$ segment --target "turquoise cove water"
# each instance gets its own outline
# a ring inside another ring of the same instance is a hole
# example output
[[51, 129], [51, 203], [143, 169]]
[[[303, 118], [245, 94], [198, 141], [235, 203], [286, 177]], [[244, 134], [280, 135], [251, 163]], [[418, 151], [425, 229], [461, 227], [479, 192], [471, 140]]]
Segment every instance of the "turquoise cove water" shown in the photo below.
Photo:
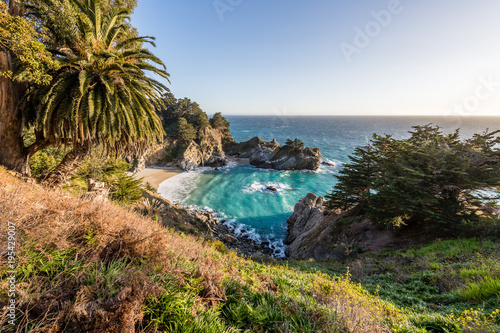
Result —
[[[213, 211], [239, 234], [246, 232], [254, 239], [260, 242], [269, 242], [274, 249], [276, 256], [283, 256], [285, 248], [283, 241], [286, 235], [286, 221], [290, 216], [296, 202], [310, 192], [323, 196], [336, 184], [335, 175], [347, 160], [355, 147], [367, 144], [373, 133], [382, 134], [391, 134], [396, 138], [406, 138], [412, 125], [437, 124], [449, 133], [459, 127], [463, 137], [468, 137], [477, 132], [483, 132], [488, 128], [492, 130], [500, 129], [500, 118], [494, 117], [445, 118], [441, 117], [301, 117], [255, 116], [227, 116], [231, 124], [231, 133], [237, 142], [248, 140], [256, 135], [268, 141], [275, 138], [283, 145], [287, 138], [300, 138], [306, 146], [319, 147], [323, 155], [323, 160], [333, 165], [323, 165], [316, 171], [278, 171], [258, 169], [249, 165], [232, 163], [216, 171], [211, 168], [201, 168], [193, 172], [187, 172], [169, 179], [161, 184], [158, 191], [163, 197], [186, 206]], [[267, 185], [277, 187], [277, 192], [266, 190]]]

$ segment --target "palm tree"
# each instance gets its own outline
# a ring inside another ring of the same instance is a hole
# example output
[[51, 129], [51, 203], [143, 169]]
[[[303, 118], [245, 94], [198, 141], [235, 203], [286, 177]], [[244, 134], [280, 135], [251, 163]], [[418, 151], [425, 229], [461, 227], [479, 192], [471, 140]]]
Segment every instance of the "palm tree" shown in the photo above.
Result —
[[148, 71], [168, 80], [169, 75], [162, 61], [156, 57], [147, 49], [142, 47], [145, 42], [154, 46], [153, 37], [129, 37], [126, 21], [129, 17], [129, 11], [119, 8], [106, 15], [102, 14], [100, 0], [70, 0], [78, 12], [74, 34], [57, 55], [60, 68], [52, 73], [53, 79], [49, 85], [37, 87], [27, 97], [30, 107], [26, 109], [25, 118], [28, 124], [34, 125], [37, 132], [47, 140], [58, 145], [71, 145], [72, 149], [58, 166], [45, 179], [49, 184], [60, 185], [74, 172], [83, 158], [93, 146], [100, 144], [108, 151], [138, 150], [145, 147], [147, 143], [154, 142], [162, 139], [164, 131], [160, 120], [154, 109], [162, 105], [161, 94], [168, 90], [163, 84], [146, 75]]

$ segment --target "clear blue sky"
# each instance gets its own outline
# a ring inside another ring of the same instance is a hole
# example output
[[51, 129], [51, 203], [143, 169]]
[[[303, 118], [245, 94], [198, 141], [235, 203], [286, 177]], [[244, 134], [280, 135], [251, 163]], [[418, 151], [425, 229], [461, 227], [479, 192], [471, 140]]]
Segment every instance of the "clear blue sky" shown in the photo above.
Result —
[[358, 114], [445, 115], [500, 115], [500, 0], [313, 0], [140, 0], [131, 21], [141, 35], [151, 35], [157, 37], [157, 47], [152, 51], [164, 61], [171, 76], [171, 89], [176, 97], [188, 97], [198, 102], [206, 113], [221, 112], [225, 114], [267, 114], [354, 115]]

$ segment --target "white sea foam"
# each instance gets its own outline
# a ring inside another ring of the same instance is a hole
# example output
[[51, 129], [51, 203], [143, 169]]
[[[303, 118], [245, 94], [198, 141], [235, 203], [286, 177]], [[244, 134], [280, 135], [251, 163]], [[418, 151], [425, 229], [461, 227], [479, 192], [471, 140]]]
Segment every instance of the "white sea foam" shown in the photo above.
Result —
[[343, 163], [339, 161], [334, 159], [323, 159], [323, 162], [328, 164], [326, 165], [330, 167], [334, 167], [336, 168], [338, 167]]
[[185, 172], [178, 175], [172, 177], [166, 180], [159, 185], [158, 192], [162, 197], [176, 203], [182, 203], [189, 194], [195, 189], [197, 185], [199, 180], [200, 174], [199, 172]]
[[[253, 182], [252, 184], [247, 185], [242, 188], [242, 192], [249, 194], [258, 192], [265, 193], [272, 193], [281, 192], [284, 190], [290, 190], [292, 189], [288, 184], [271, 182], [265, 183], [267, 184], [257, 182]], [[268, 189], [268, 187], [269, 187], [273, 187], [277, 190], [275, 191]]]
[[223, 171], [225, 174], [241, 164], [237, 162], [230, 162], [225, 165], [217, 168], [213, 167], [199, 167], [194, 170], [181, 173], [166, 180], [159, 185], [158, 192], [161, 196], [175, 203], [182, 203], [197, 186], [201, 174], [217, 170]]
[[261, 237], [256, 231], [257, 230], [237, 221], [237, 219], [229, 219], [224, 222], [224, 223], [229, 229], [231, 231], [238, 237], [240, 237], [244, 235], [248, 235], [249, 238], [260, 244], [262, 242]]

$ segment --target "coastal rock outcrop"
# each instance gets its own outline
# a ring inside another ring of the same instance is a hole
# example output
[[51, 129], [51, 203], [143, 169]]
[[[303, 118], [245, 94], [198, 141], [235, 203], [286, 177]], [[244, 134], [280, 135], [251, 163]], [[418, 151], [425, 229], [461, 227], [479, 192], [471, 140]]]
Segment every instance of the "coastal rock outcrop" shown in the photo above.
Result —
[[285, 253], [290, 259], [312, 258], [319, 259], [331, 258], [328, 254], [330, 245], [332, 241], [331, 233], [331, 229], [337, 218], [333, 215], [325, 215], [326, 209], [323, 204], [324, 199], [309, 192], [306, 197], [299, 200], [296, 204], [292, 215], [287, 222], [287, 236], [284, 243], [289, 246]]
[[329, 210], [324, 204], [324, 199], [309, 192], [306, 197], [299, 200], [294, 208], [294, 212], [287, 222], [288, 228], [285, 244], [289, 246], [284, 254], [290, 259], [307, 259], [312, 258], [317, 260], [328, 259], [338, 260], [357, 252], [376, 251], [388, 248], [400, 248], [414, 243], [425, 236], [422, 230], [410, 230], [405, 233], [397, 233], [377, 224], [365, 217], [356, 214], [358, 210], [357, 208], [342, 212]]
[[133, 155], [129, 155], [124, 158], [132, 165], [131, 172], [136, 173], [144, 170], [147, 166], [152, 165], [164, 166], [161, 162], [165, 160], [167, 149], [173, 145], [173, 141], [166, 139], [161, 143], [148, 146], [142, 153]]
[[197, 167], [202, 166], [207, 166], [218, 167], [227, 164], [227, 158], [223, 148], [223, 141], [227, 139], [226, 135], [217, 129], [205, 128], [202, 132], [202, 138], [199, 140], [182, 141], [178, 140], [167, 139], [160, 144], [149, 146], [142, 154], [133, 156], [128, 156], [127, 160], [133, 164], [133, 172], [139, 172], [149, 165], [178, 167], [184, 170], [192, 170]]
[[180, 153], [174, 164], [184, 170], [191, 170], [199, 166], [207, 166], [218, 167], [227, 164], [227, 158], [222, 146], [223, 137], [222, 133], [214, 129], [208, 128], [203, 129], [203, 137], [200, 142], [190, 141], [185, 149], [180, 149]]
[[289, 145], [281, 146], [274, 138], [271, 142], [266, 142], [257, 136], [248, 141], [229, 145], [226, 148], [227, 155], [236, 156], [240, 158], [249, 158], [250, 164], [259, 168], [281, 170], [304, 170], [302, 169], [314, 170], [318, 169], [321, 164], [322, 156], [318, 148], [306, 148]]
[[271, 258], [274, 250], [270, 248], [268, 243], [258, 243], [246, 235], [240, 236], [236, 235], [232, 229], [222, 221], [218, 219], [211, 213], [206, 211], [187, 209], [177, 204], [172, 203], [155, 193], [145, 191], [143, 194], [145, 200], [142, 209], [147, 210], [155, 210], [155, 213], [159, 218], [160, 223], [164, 226], [212, 241], [218, 240], [223, 243], [226, 249], [235, 251], [240, 254], [250, 257], [257, 252], [261, 252], [264, 257]]

